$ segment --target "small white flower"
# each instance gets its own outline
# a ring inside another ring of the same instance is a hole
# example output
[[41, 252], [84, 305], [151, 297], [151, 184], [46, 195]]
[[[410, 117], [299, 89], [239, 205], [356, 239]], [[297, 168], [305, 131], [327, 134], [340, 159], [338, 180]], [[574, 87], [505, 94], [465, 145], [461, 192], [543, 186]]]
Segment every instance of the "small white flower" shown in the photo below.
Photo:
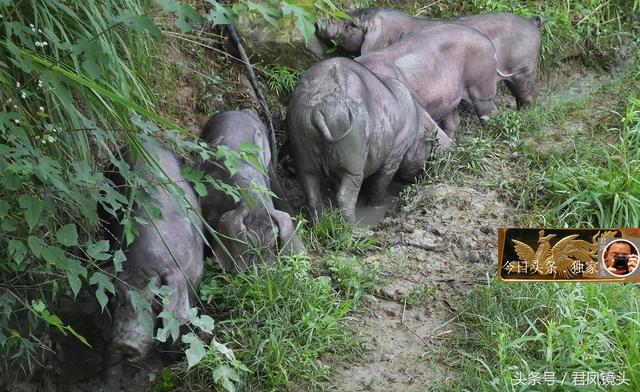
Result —
[[19, 124], [21, 122], [17, 119], [14, 120], [15, 124]]
[[40, 80], [38, 80], [38, 88], [42, 88], [43, 86], [43, 82]]
[[0, 15], [0, 19], [3, 19], [3, 15], [1, 13]]
[[57, 133], [59, 131], [57, 129], [53, 128], [52, 131], [53, 133]]
[[40, 106], [39, 109], [40, 112], [44, 112], [44, 107]]
[[48, 142], [43, 138], [41, 141], [42, 144], [46, 144]]
[[17, 110], [18, 108], [18, 106], [17, 105], [13, 105], [13, 108]]
[[42, 33], [44, 32], [40, 29], [38, 29], [38, 33]]
[[20, 82], [16, 82], [16, 87], [18, 88], [22, 87], [21, 86]]
[[23, 99], [26, 98], [26, 93], [27, 92], [23, 91], [21, 92], [21, 96]]
[[45, 41], [43, 41], [42, 44], [43, 47], [48, 45], [49, 44]]
[[56, 138], [55, 137], [51, 135], [47, 135], [47, 142], [52, 143], [56, 141]]

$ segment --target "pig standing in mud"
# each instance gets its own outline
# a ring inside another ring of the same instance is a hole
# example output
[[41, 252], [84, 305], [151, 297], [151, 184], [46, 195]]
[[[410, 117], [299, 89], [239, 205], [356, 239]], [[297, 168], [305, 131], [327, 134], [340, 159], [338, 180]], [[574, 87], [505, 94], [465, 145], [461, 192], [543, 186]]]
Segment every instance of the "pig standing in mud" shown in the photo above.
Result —
[[376, 206], [382, 206], [389, 183], [395, 175], [408, 180], [421, 172], [434, 144], [426, 134], [433, 132], [441, 146], [449, 146], [449, 139], [413, 98], [403, 83], [395, 79], [376, 75], [360, 63], [344, 58], [331, 58], [315, 64], [302, 75], [297, 86], [291, 96], [287, 115], [288, 133], [298, 178], [303, 188], [312, 215], [317, 215], [320, 209], [322, 196], [320, 183], [323, 176], [337, 179], [336, 201], [348, 221], [355, 222], [355, 205], [362, 182], [369, 177], [369, 204]]
[[215, 179], [244, 190], [243, 197], [237, 202], [227, 194], [208, 185], [207, 194], [201, 201], [204, 220], [217, 232], [218, 239], [209, 239], [217, 259], [226, 271], [242, 271], [254, 265], [271, 264], [278, 248], [290, 254], [304, 252], [304, 248], [296, 233], [290, 214], [275, 208], [271, 196], [258, 189], [271, 190], [271, 185], [277, 178], [269, 178], [265, 173], [275, 173], [275, 169], [270, 171], [271, 155], [265, 126], [255, 113], [250, 110], [222, 112], [209, 119], [200, 137], [207, 142], [211, 148], [225, 146], [232, 150], [239, 151], [242, 142], [259, 146], [258, 161], [266, 171], [264, 172], [244, 161], [240, 161], [238, 171], [231, 176], [224, 166], [223, 161], [204, 161], [200, 168]]
[[456, 24], [440, 24], [411, 35], [385, 48], [362, 55], [355, 60], [380, 77], [397, 79], [404, 83], [419, 103], [431, 116], [436, 121], [441, 122], [450, 136], [458, 122], [457, 106], [463, 101], [471, 104], [480, 120], [484, 120], [497, 111], [494, 101], [496, 94], [496, 78], [502, 74], [498, 67], [495, 49], [490, 40], [474, 29]]
[[[134, 205], [132, 216], [146, 220], [147, 224], [136, 224], [138, 235], [130, 245], [123, 248], [126, 258], [122, 273], [117, 274], [115, 283], [116, 293], [110, 304], [113, 317], [112, 338], [107, 352], [108, 382], [111, 390], [119, 390], [122, 370], [119, 365], [111, 366], [122, 358], [132, 362], [141, 361], [154, 346], [154, 330], [158, 323], [157, 315], [162, 311], [168, 312], [182, 324], [187, 323], [187, 312], [193, 303], [195, 292], [202, 279], [204, 266], [200, 219], [198, 215], [198, 201], [194, 192], [181, 174], [180, 162], [173, 153], [160, 146], [145, 143], [145, 149], [157, 163], [158, 170], [152, 170], [140, 159], [135, 168], [150, 185], [149, 196], [156, 204], [149, 211], [140, 205]], [[133, 291], [151, 303], [151, 309], [137, 311], [144, 313], [140, 316], [136, 313], [131, 296]], [[164, 286], [171, 288], [167, 300], [162, 304], [149, 287], [151, 281], [157, 288]], [[113, 236], [119, 240], [122, 236], [122, 230], [117, 224], [111, 226], [116, 228]], [[133, 167], [134, 163], [128, 150], [125, 154], [125, 160]], [[116, 185], [124, 185], [122, 178], [114, 176], [113, 180]], [[141, 322], [145, 318], [150, 321], [151, 326]], [[184, 200], [189, 207], [184, 208]]]
[[541, 45], [540, 28], [543, 22], [542, 17], [536, 16], [530, 20], [508, 13], [493, 13], [465, 16], [449, 20], [417, 18], [396, 10], [379, 8], [365, 8], [348, 12], [352, 19], [348, 20], [325, 20], [317, 22], [316, 35], [327, 43], [333, 40], [342, 49], [353, 54], [364, 54], [385, 48], [403, 39], [413, 33], [444, 23], [452, 23], [461, 24], [475, 29], [487, 36], [496, 48], [499, 67], [503, 73], [513, 75], [499, 78], [505, 80], [517, 103], [518, 109], [531, 104], [533, 88]]

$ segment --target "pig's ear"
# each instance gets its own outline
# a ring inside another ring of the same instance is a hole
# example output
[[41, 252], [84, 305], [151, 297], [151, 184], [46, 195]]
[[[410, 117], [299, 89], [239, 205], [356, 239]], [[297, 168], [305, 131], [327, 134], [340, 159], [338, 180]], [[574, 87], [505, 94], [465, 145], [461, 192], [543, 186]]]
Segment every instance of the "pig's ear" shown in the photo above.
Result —
[[246, 236], [247, 230], [244, 221], [248, 214], [249, 210], [246, 205], [242, 204], [237, 208], [226, 212], [221, 216], [217, 226], [220, 243], [217, 243], [214, 250], [217, 259], [225, 271], [237, 271], [234, 256], [234, 249], [238, 248], [240, 244], [234, 241], [246, 241]]
[[233, 238], [242, 239], [244, 233], [246, 233], [246, 228], [244, 224], [244, 220], [247, 216], [249, 211], [248, 207], [243, 204], [235, 209], [225, 212], [220, 218], [218, 225], [218, 231], [222, 234]]
[[278, 228], [278, 242], [282, 245], [286, 243], [291, 237], [294, 233], [294, 227], [290, 215], [282, 211], [274, 209], [270, 212], [271, 217]]
[[275, 209], [271, 212], [271, 216], [278, 228], [278, 243], [281, 251], [285, 254], [289, 255], [299, 253], [305, 253], [306, 251], [301, 241], [295, 232], [295, 228], [290, 215], [282, 211], [276, 210]]
[[[172, 289], [172, 290], [168, 297], [168, 302], [164, 305], [163, 309], [172, 315], [176, 319], [179, 321], [180, 325], [186, 324], [188, 320], [187, 314], [190, 308], [189, 291], [191, 288], [189, 283], [185, 277], [181, 272], [175, 272], [170, 276], [166, 277], [164, 284]], [[167, 328], [167, 320], [164, 320], [164, 327]], [[195, 286], [193, 289], [196, 290]]]
[[381, 23], [378, 18], [374, 18], [370, 20], [363, 23], [361, 27], [363, 31], [364, 39], [361, 47], [360, 54], [363, 55], [381, 48], [381, 43], [383, 32], [382, 33]]

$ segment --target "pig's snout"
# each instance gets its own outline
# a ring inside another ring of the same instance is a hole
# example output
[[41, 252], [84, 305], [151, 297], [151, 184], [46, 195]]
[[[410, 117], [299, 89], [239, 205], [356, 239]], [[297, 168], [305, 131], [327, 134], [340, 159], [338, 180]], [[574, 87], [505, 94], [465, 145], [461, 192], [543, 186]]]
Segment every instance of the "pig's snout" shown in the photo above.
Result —
[[124, 340], [116, 340], [114, 344], [116, 351], [120, 353], [123, 359], [125, 359], [129, 362], [139, 362], [147, 355], [148, 349], [142, 346], [140, 342], [135, 342]]

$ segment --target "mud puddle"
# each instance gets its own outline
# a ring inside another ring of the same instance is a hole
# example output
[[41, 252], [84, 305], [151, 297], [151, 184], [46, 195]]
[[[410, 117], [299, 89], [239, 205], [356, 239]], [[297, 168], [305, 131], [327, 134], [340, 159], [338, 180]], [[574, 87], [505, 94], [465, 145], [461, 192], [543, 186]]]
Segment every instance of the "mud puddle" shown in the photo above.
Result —
[[399, 206], [400, 200], [399, 196], [404, 186], [401, 182], [393, 181], [390, 185], [385, 198], [384, 204], [381, 206], [375, 207], [368, 205], [366, 197], [361, 193], [358, 198], [355, 211], [356, 219], [356, 227], [364, 229], [370, 227], [374, 227], [387, 216], [392, 216], [396, 211]]

